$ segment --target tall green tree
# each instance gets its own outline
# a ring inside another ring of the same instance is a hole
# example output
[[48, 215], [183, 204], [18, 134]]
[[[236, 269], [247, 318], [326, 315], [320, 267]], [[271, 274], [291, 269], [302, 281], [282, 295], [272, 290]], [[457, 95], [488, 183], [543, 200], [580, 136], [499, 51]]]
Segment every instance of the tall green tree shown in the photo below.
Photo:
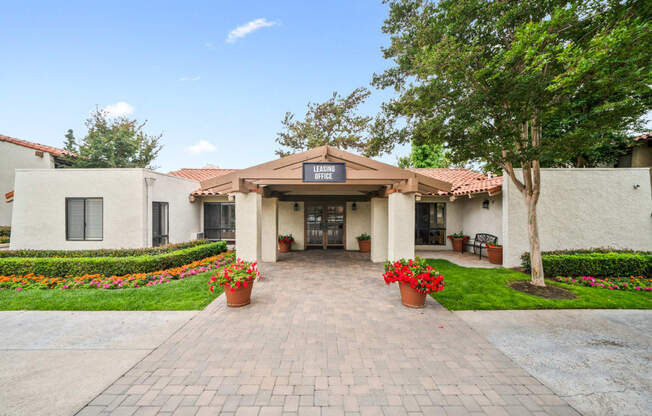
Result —
[[412, 143], [411, 151], [409, 156], [401, 157], [398, 162], [398, 166], [402, 168], [448, 168], [451, 166], [451, 162], [448, 156], [448, 151], [440, 144], [420, 144]]
[[[393, 87], [399, 96], [384, 106], [387, 117], [404, 117], [407, 121], [408, 131], [418, 143], [447, 143], [453, 163], [475, 161], [501, 167], [523, 196], [528, 215], [528, 230], [532, 269], [532, 285], [545, 286], [539, 239], [537, 205], [541, 190], [541, 162], [567, 159], [569, 154], [578, 155], [604, 142], [611, 134], [640, 129], [642, 117], [651, 107], [652, 20], [648, 1], [616, 0], [567, 1], [555, 0], [442, 0], [437, 2], [422, 0], [389, 0], [389, 16], [382, 29], [391, 36], [391, 45], [384, 50], [384, 56], [395, 64], [382, 74], [374, 76], [374, 85], [385, 88]], [[384, 149], [390, 147], [385, 135], [379, 139]]]
[[287, 149], [278, 149], [275, 154], [282, 156], [325, 145], [330, 145], [342, 149], [352, 149], [362, 152], [366, 151], [366, 143], [372, 117], [358, 115], [358, 107], [364, 103], [371, 93], [365, 88], [357, 88], [344, 98], [335, 91], [331, 98], [322, 103], [309, 103], [303, 120], [297, 120], [292, 112], [287, 112], [282, 123], [284, 131], [278, 132], [276, 142]]
[[65, 149], [76, 153], [77, 157], [69, 158], [70, 167], [77, 168], [153, 168], [151, 164], [161, 150], [160, 139], [162, 135], [154, 136], [145, 133], [143, 129], [147, 123], [124, 117], [110, 118], [106, 112], [100, 108], [92, 113], [85, 123], [89, 131], [80, 144], [76, 142], [72, 130], [68, 130], [64, 144]]

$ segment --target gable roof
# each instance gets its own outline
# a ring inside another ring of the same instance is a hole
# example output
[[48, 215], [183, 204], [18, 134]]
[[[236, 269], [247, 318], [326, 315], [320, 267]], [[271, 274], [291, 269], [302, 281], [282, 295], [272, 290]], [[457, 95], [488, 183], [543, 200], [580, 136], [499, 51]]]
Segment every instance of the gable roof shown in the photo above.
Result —
[[170, 175], [172, 175], [189, 179], [200, 181], [227, 174], [236, 171], [236, 169], [203, 168], [183, 168], [176, 171], [169, 172]]
[[63, 149], [37, 143], [15, 138], [9, 136], [1, 135], [0, 133], [0, 141], [6, 142], [29, 148], [39, 151], [47, 152], [55, 156], [70, 155], [74, 154]]
[[652, 139], [652, 132], [648, 132], [640, 135], [634, 138], [633, 140], [638, 142], [639, 141], [647, 141], [651, 139]]
[[491, 178], [486, 175], [468, 169], [432, 168], [410, 168], [409, 170], [415, 171], [431, 177], [450, 182], [452, 185], [450, 192], [438, 192], [438, 195], [452, 195], [456, 196], [467, 195], [486, 192], [496, 192], [502, 188], [502, 176], [495, 177]]

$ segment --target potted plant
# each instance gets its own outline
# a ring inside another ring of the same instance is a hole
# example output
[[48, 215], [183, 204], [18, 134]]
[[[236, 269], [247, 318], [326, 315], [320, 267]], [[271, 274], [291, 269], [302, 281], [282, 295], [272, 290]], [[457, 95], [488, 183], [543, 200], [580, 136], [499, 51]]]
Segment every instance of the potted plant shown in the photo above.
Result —
[[371, 236], [365, 233], [363, 233], [355, 238], [358, 240], [359, 250], [361, 252], [370, 252], [371, 244]]
[[453, 250], [461, 253], [462, 252], [464, 251], [464, 246], [465, 242], [469, 239], [469, 236], [464, 235], [462, 231], [458, 232], [460, 233], [454, 233], [450, 235], [446, 236], [452, 241]]
[[387, 285], [398, 281], [401, 294], [402, 304], [408, 307], [415, 308], [420, 308], [424, 306], [427, 294], [443, 290], [445, 285], [444, 277], [436, 270], [426, 264], [425, 259], [417, 258], [408, 260], [402, 259], [398, 261], [386, 263], [383, 277]]
[[278, 238], [279, 251], [282, 252], [290, 252], [292, 243], [294, 240], [293, 236], [290, 234], [288, 235], [279, 235]]
[[487, 248], [488, 258], [491, 264], [502, 264], [503, 260], [503, 246], [489, 243], [486, 244]]
[[254, 281], [261, 276], [257, 268], [257, 262], [248, 262], [237, 258], [235, 261], [225, 266], [210, 278], [209, 285], [209, 290], [213, 293], [215, 285], [223, 286], [228, 307], [240, 307], [249, 304]]

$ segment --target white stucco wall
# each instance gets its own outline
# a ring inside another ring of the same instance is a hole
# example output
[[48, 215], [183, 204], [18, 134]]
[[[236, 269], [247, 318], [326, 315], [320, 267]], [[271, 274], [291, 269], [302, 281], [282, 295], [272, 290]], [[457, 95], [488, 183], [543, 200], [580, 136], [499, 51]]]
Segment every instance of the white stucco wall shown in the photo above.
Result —
[[261, 234], [262, 228], [262, 198], [260, 194], [252, 192], [248, 193], [243, 193], [239, 192], [235, 193], [236, 227], [236, 256], [244, 260], [251, 261], [260, 261], [262, 252], [262, 238]]
[[36, 150], [11, 143], [0, 141], [0, 226], [4, 226], [11, 225], [11, 221], [13, 202], [6, 202], [4, 195], [9, 192], [15, 189], [14, 185], [15, 177], [15, 169], [54, 169], [54, 158], [48, 153], [44, 153], [42, 157], [36, 156]]
[[294, 239], [292, 246], [292, 250], [305, 250], [304, 221], [304, 202], [298, 202], [299, 210], [295, 212], [294, 207], [295, 202], [289, 201], [278, 201], [278, 235], [286, 235], [291, 234]]
[[[541, 169], [541, 194], [538, 207], [539, 232], [542, 250], [606, 247], [652, 250], [652, 205], [649, 169], [611, 169], [600, 168], [596, 169]], [[506, 176], [503, 186], [503, 260], [506, 267], [520, 266], [520, 255], [529, 249], [527, 230], [527, 213], [521, 194]], [[518, 178], [523, 176], [517, 172]]]
[[277, 234], [278, 232], [278, 198], [262, 198], [262, 225], [261, 230], [262, 234], [261, 259], [266, 262], [277, 262], [278, 246]]
[[395, 192], [389, 195], [388, 200], [387, 247], [387, 259], [391, 261], [414, 258], [415, 254], [415, 194], [411, 193], [405, 193]]
[[364, 233], [371, 235], [371, 202], [355, 202], [356, 206], [356, 211], [352, 209], [353, 202], [346, 202], [346, 223], [345, 227], [346, 231], [345, 249], [357, 251], [359, 248], [356, 237]]
[[[188, 200], [189, 193], [198, 187], [198, 182], [141, 169], [40, 169], [38, 170], [16, 170], [16, 191], [10, 248], [15, 249], [86, 249], [109, 248], [134, 248], [151, 246], [151, 201], [169, 202], [170, 214], [170, 242], [188, 241], [194, 233], [199, 231], [199, 207]], [[66, 197], [103, 197], [103, 239], [99, 241], [66, 241], [65, 201]], [[146, 191], [145, 178], [156, 179]]]
[[[502, 244], [503, 237], [502, 226], [503, 219], [502, 210], [502, 195], [487, 196], [489, 194], [483, 194], [470, 198], [466, 197], [458, 200], [462, 217], [462, 225], [461, 230], [472, 239], [478, 233], [486, 233], [494, 235], [498, 237], [498, 243]], [[489, 202], [489, 209], [482, 208], [482, 203], [487, 199]]]

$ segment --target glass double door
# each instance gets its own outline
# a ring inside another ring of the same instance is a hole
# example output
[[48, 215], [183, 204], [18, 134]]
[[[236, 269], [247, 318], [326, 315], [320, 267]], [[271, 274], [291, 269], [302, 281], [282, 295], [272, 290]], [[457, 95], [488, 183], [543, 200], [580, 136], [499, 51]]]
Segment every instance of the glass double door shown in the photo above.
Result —
[[327, 203], [306, 203], [305, 216], [306, 242], [308, 247], [320, 247], [325, 249], [331, 247], [344, 247], [344, 225], [345, 207], [344, 203], [339, 204]]

